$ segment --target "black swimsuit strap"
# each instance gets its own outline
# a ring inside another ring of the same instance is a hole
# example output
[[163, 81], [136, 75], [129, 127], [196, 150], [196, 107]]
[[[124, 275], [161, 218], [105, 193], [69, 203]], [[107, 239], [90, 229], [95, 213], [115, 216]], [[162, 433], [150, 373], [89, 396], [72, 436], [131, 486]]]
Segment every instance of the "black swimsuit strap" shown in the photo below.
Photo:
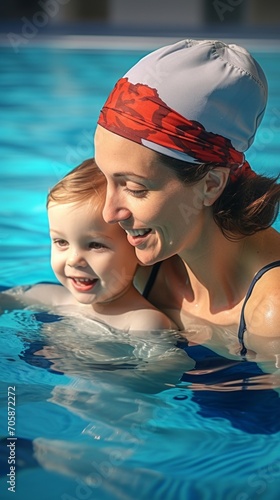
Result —
[[244, 312], [246, 304], [249, 298], [256, 283], [263, 275], [264, 274], [271, 269], [276, 267], [280, 267], [280, 260], [278, 260], [268, 264], [259, 270], [257, 273], [254, 277], [250, 285], [248, 290], [242, 307], [238, 332], [238, 338], [240, 343], [242, 347], [241, 351], [241, 355], [245, 355], [247, 351], [247, 350], [244, 344], [244, 335], [246, 328], [246, 324], [244, 316]]
[[143, 294], [142, 292], [143, 297], [147, 299], [150, 292], [152, 288], [154, 283], [160, 267], [162, 263], [162, 261], [161, 261], [154, 264], [151, 272], [147, 282], [144, 289]]
[[[280, 267], [280, 260], [278, 260], [268, 264], [259, 270], [253, 279], [250, 285], [245, 298], [242, 308], [240, 317], [240, 321], [238, 331], [238, 339], [242, 347], [240, 354], [245, 357], [247, 350], [244, 344], [244, 335], [246, 328], [246, 324], [244, 316], [244, 312], [246, 304], [250, 296], [257, 281], [268, 271], [276, 267]], [[150, 275], [144, 289], [142, 296], [147, 299], [152, 288], [162, 262], [157, 262], [153, 267]]]

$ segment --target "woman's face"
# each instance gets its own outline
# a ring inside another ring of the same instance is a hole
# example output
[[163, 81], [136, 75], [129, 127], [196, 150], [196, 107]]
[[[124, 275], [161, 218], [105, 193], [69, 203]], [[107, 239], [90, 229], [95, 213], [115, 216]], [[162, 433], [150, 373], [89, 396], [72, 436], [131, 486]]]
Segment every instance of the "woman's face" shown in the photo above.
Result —
[[139, 144], [112, 133], [98, 125], [95, 136], [95, 160], [98, 166], [105, 175], [107, 180], [107, 193], [103, 216], [106, 222], [113, 223], [118, 222], [127, 233], [127, 238], [130, 244], [135, 247], [137, 257], [144, 264], [148, 265], [176, 254], [183, 254], [185, 250], [194, 247], [203, 227], [203, 200], [200, 183], [191, 186], [183, 183], [178, 179], [173, 171], [159, 162], [157, 153]]

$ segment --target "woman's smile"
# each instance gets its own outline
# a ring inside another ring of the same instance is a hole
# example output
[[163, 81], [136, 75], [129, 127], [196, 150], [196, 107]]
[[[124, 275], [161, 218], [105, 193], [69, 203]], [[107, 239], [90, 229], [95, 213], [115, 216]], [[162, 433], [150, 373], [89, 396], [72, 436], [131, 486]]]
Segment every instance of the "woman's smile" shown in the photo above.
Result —
[[136, 247], [147, 241], [147, 239], [152, 232], [152, 229], [129, 229], [131, 230], [124, 229], [127, 234], [127, 239], [130, 244], [135, 247]]

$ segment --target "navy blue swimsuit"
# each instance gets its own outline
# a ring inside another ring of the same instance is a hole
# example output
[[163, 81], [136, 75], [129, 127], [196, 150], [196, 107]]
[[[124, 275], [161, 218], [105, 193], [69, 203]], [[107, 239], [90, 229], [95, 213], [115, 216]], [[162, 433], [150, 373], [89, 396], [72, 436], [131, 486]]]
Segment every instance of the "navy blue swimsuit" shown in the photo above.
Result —
[[[254, 277], [250, 285], [244, 301], [243, 307], [242, 307], [239, 326], [238, 331], [238, 338], [241, 345], [241, 351], [240, 353], [243, 357], [247, 351], [244, 342], [244, 334], [246, 330], [246, 325], [244, 317], [244, 310], [247, 302], [257, 281], [263, 276], [266, 272], [275, 267], [280, 267], [280, 260], [277, 260], [268, 264], [261, 269]], [[161, 263], [160, 261], [154, 265], [143, 292], [143, 296], [147, 299], [154, 283], [160, 267]]]

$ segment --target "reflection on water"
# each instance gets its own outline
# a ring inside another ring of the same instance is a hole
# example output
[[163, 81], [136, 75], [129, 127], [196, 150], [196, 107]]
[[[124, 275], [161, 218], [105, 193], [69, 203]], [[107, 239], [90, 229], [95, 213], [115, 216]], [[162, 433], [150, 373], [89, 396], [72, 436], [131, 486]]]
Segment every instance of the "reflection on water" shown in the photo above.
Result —
[[[7, 384], [16, 386], [17, 400], [17, 423], [18, 483], [23, 498], [49, 500], [51, 483], [53, 500], [88, 498], [111, 500], [134, 499], [145, 500], [149, 498], [175, 500], [216, 498], [225, 499], [260, 498], [276, 500], [280, 479], [279, 442], [279, 396], [275, 389], [280, 386], [277, 371], [265, 374], [256, 363], [219, 355], [202, 345], [189, 344], [174, 332], [129, 333], [112, 330], [105, 325], [80, 316], [63, 316], [58, 312], [23, 310], [3, 314], [0, 319], [1, 335], [1, 402], [0, 421], [3, 436], [7, 436], [6, 421]], [[6, 493], [5, 476], [7, 472], [7, 442], [5, 437], [1, 441], [1, 468], [0, 489]], [[30, 480], [35, 489], [30, 491]], [[46, 486], [42, 491], [42, 481]]]

